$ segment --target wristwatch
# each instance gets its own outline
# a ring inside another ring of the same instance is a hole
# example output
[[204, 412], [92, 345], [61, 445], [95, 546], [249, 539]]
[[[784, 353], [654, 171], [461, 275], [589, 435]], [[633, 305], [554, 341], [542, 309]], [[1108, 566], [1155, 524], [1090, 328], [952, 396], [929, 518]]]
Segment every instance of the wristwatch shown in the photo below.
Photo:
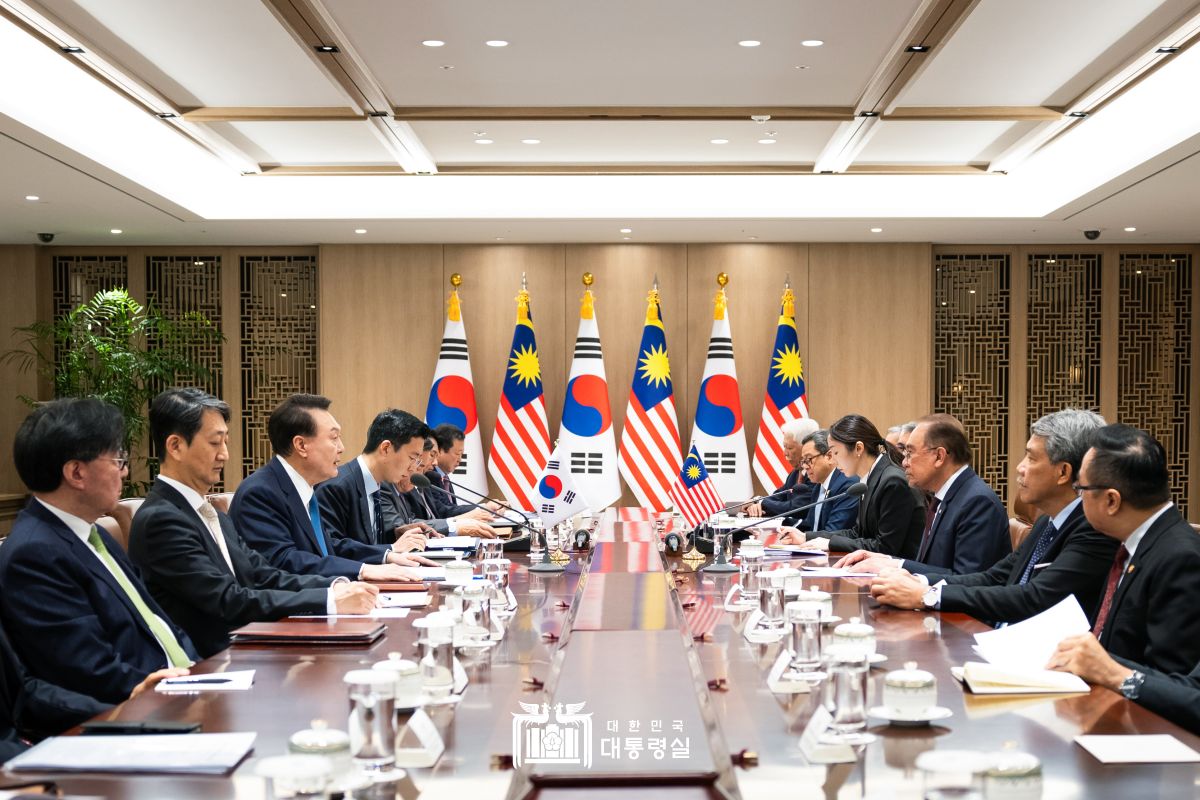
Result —
[[1119, 691], [1126, 699], [1133, 700], [1137, 699], [1146, 676], [1140, 671], [1135, 670], [1120, 684]]
[[942, 587], [946, 585], [946, 581], [942, 580], [928, 589], [923, 596], [923, 603], [924, 607], [929, 608], [936, 609], [940, 607]]

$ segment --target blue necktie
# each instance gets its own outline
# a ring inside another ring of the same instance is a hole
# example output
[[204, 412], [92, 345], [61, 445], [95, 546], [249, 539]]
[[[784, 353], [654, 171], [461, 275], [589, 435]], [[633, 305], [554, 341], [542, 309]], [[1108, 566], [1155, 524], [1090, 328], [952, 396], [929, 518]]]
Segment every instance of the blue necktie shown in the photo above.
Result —
[[1017, 585], [1023, 585], [1029, 581], [1035, 566], [1039, 563], [1055, 540], [1058, 532], [1052, 521], [1048, 521], [1046, 526], [1034, 547], [1032, 555], [1023, 572]]
[[324, 533], [321, 524], [319, 509], [315, 493], [309, 503], [310, 518], [321, 555], [328, 556], [329, 552]]

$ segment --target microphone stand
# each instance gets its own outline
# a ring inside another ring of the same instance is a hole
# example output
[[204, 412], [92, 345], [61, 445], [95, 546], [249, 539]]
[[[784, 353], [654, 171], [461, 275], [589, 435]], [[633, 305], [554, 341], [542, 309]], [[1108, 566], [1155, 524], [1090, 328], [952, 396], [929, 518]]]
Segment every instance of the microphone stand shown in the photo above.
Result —
[[[555, 574], [565, 572], [565, 567], [553, 561], [548, 545], [548, 538], [544, 527], [542, 533], [544, 547], [542, 560], [529, 566], [529, 572]], [[524, 526], [529, 530], [531, 537], [539, 534], [532, 528], [530, 516], [521, 510], [517, 509], [502, 501], [491, 498], [454, 481], [447, 476], [447, 481], [455, 487], [496, 503], [503, 508], [519, 515], [524, 521]], [[464, 501], [477, 507], [483, 507], [478, 504]]]

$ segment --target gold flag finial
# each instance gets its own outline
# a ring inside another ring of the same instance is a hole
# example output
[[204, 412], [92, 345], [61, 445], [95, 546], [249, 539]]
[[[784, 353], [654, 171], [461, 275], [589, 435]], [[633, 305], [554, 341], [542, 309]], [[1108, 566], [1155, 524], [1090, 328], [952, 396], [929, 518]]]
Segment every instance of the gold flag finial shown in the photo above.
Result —
[[717, 275], [717, 282], [720, 287], [714, 298], [714, 320], [720, 320], [725, 318], [727, 306], [727, 297], [725, 287], [729, 281], [728, 274], [722, 271]]
[[585, 287], [591, 287], [594, 282], [594, 277], [593, 273], [589, 272], [585, 272], [582, 276], [582, 282]]
[[522, 283], [521, 288], [516, 298], [517, 304], [517, 319], [518, 323], [529, 322], [529, 316], [530, 294], [527, 289], [526, 275], [522, 272]]
[[723, 272], [719, 272], [716, 278], [718, 285], [723, 288], [728, 284], [729, 280], [727, 273]]
[[784, 291], [781, 300], [782, 307], [781, 312], [781, 317], [792, 319], [795, 315], [794, 299], [794, 294], [790, 287], [790, 279], [785, 282]]
[[450, 277], [450, 282], [452, 286], [456, 289], [461, 286], [463, 281], [462, 277], [460, 273], [454, 272]]
[[585, 272], [582, 277], [582, 281], [585, 287], [585, 291], [581, 300], [581, 319], [594, 319], [594, 297], [590, 287], [594, 282], [594, 275], [590, 272]]

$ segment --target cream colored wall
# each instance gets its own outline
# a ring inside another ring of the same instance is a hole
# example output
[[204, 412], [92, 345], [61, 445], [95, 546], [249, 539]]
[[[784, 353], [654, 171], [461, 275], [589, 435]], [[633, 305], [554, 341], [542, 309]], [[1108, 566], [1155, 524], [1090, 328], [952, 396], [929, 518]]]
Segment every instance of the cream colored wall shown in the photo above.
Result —
[[797, 299], [797, 320], [812, 412], [824, 424], [849, 411], [865, 413], [883, 427], [927, 411], [930, 385], [930, 246], [924, 245], [733, 244], [729, 245], [344, 245], [321, 247], [321, 390], [332, 398], [350, 453], [361, 449], [367, 425], [377, 411], [391, 404], [423, 415], [436, 358], [451, 273], [463, 275], [461, 294], [484, 442], [489, 442], [515, 318], [515, 297], [525, 272], [530, 290], [551, 431], [557, 431], [577, 326], [582, 273], [592, 272], [615, 430], [620, 431], [645, 311], [645, 293], [658, 275], [682, 439], [689, 440], [696, 392], [706, 356], [717, 272], [729, 273], [729, 304], [748, 449], [753, 450], [784, 280], [790, 276]]
[[[0, 284], [4, 287], [0, 294], [0, 354], [21, 344], [21, 336], [13, 334], [13, 328], [32, 324], [37, 319], [37, 262], [35, 246], [0, 247]], [[16, 364], [0, 362], [0, 441], [0, 494], [23, 493], [24, 488], [17, 474], [11, 458], [12, 441], [17, 429], [29, 410], [28, 406], [18, 399], [19, 395], [37, 396], [38, 384], [36, 370], [22, 371]]]

